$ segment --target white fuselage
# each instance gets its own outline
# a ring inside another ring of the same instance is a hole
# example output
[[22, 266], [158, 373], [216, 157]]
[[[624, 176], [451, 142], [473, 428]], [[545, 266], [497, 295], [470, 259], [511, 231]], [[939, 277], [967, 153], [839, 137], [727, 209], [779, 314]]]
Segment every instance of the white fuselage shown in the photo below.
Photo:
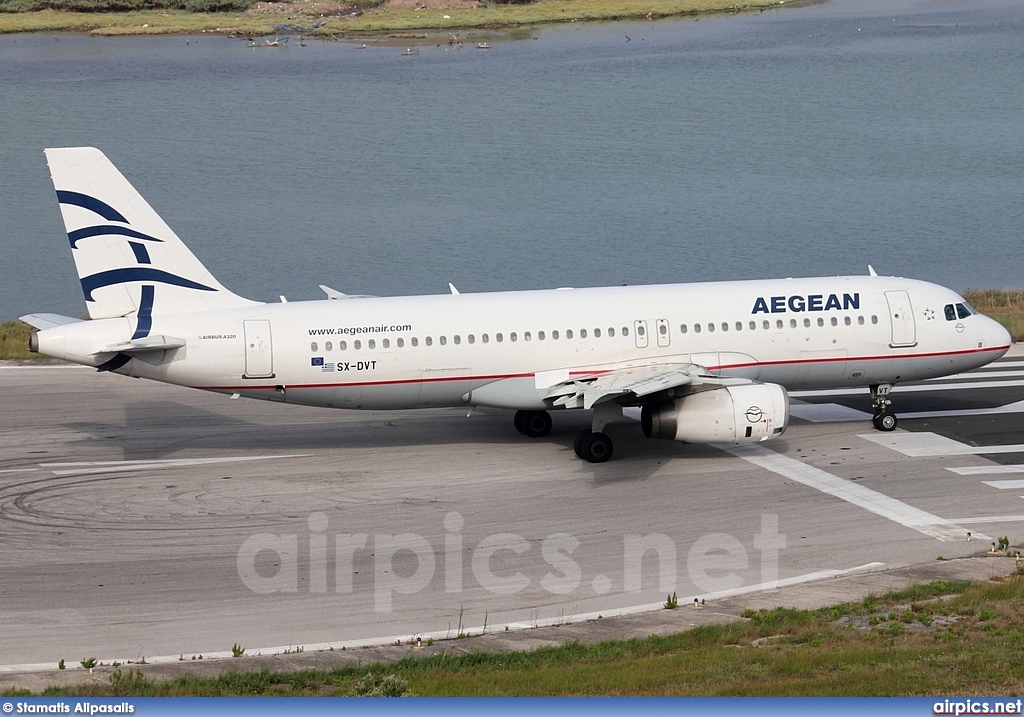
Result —
[[[185, 347], [135, 355], [118, 373], [242, 396], [335, 408], [390, 409], [436, 406], [481, 405], [526, 409], [546, 409], [545, 388], [564, 377], [650, 364], [698, 364], [717, 376], [746, 378], [791, 388], [863, 386], [947, 375], [987, 364], [1007, 351], [1010, 339], [1001, 325], [979, 314], [949, 319], [943, 309], [964, 301], [952, 291], [933, 284], [907, 279], [866, 276], [374, 298], [361, 298], [255, 305], [237, 309], [153, 315], [150, 334], [184, 338]], [[40, 352], [97, 367], [111, 356], [92, 352], [128, 338], [136, 326], [132, 317], [78, 323], [40, 332]]]

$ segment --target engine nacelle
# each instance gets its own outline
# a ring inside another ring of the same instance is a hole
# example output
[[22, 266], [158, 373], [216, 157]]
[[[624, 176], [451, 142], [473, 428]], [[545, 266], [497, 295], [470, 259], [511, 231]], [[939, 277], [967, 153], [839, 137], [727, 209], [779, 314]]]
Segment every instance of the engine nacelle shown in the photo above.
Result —
[[755, 384], [729, 386], [698, 392], [670, 401], [643, 407], [640, 418], [645, 436], [701, 444], [758, 442], [780, 436], [787, 427], [789, 418], [789, 400], [785, 390], [780, 384]]

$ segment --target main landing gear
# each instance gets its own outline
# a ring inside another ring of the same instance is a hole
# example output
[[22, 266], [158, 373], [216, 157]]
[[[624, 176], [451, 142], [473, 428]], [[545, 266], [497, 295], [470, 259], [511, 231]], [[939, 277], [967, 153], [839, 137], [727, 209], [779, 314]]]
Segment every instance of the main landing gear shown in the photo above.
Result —
[[878, 430], [887, 432], [895, 430], [898, 424], [897, 416], [888, 409], [891, 404], [888, 396], [894, 384], [877, 384], [871, 386], [872, 403], [874, 410], [874, 416], [872, 420], [873, 426]]
[[[578, 457], [591, 463], [601, 463], [609, 460], [613, 452], [613, 443], [609, 436], [602, 432], [606, 425], [622, 418], [622, 407], [615, 404], [599, 404], [593, 408], [592, 428], [581, 431], [574, 440], [574, 451]], [[550, 433], [553, 421], [547, 411], [536, 410], [520, 410], [515, 413], [514, 422], [516, 430], [522, 434], [534, 438], [544, 437]]]
[[552, 426], [552, 420], [547, 411], [532, 411], [520, 410], [515, 413], [514, 422], [515, 429], [522, 434], [532, 438], [538, 438], [546, 436], [550, 433]]

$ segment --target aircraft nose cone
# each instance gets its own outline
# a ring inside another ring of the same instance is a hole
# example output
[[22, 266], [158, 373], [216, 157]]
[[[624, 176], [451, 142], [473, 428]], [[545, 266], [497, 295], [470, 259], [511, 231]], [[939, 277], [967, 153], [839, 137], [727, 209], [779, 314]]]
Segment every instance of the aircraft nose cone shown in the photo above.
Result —
[[994, 320], [986, 317], [990, 324], [988, 328], [986, 340], [986, 345], [995, 347], [1002, 346], [1009, 347], [1012, 343], [1012, 339], [1008, 330], [1000, 324]]

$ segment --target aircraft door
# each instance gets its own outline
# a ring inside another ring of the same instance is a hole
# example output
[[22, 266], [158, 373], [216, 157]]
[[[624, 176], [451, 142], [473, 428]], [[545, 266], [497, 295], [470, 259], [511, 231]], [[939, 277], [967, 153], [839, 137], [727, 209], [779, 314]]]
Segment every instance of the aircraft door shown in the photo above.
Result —
[[635, 343], [637, 348], [644, 349], [648, 347], [649, 339], [647, 329], [647, 322], [644, 320], [634, 320], [634, 329]]
[[909, 294], [906, 290], [898, 290], [894, 291], [886, 291], [885, 294], [888, 305], [892, 329], [892, 340], [889, 347], [910, 347], [916, 345], [916, 326]]
[[670, 344], [670, 330], [668, 320], [664, 319], [659, 319], [656, 321], [657, 343], [659, 347], [668, 347]]
[[270, 320], [244, 320], [243, 329], [245, 344], [245, 369], [244, 378], [274, 378]]

